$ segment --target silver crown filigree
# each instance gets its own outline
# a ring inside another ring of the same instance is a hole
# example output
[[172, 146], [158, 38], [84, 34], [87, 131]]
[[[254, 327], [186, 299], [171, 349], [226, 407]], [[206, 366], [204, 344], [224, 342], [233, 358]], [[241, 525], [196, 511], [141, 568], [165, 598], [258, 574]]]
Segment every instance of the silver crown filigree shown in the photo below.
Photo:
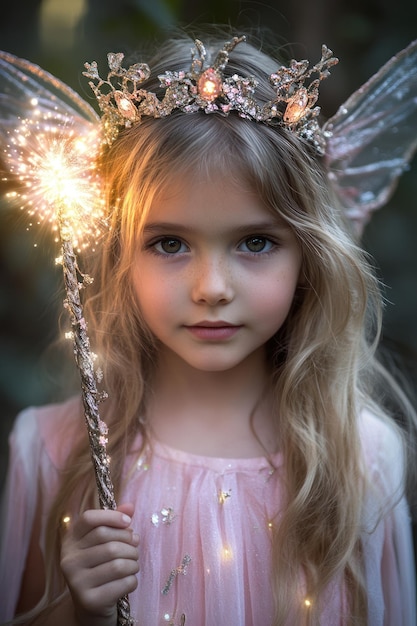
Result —
[[277, 96], [263, 104], [256, 100], [257, 81], [253, 76], [243, 77], [237, 74], [225, 78], [223, 72], [229, 60], [229, 53], [240, 43], [246, 40], [245, 35], [226, 42], [211, 65], [206, 68], [206, 51], [202, 41], [196, 40], [191, 52], [191, 65], [188, 71], [168, 71], [157, 77], [164, 92], [162, 98], [140, 86], [152, 75], [149, 66], [143, 63], [137, 63], [127, 68], [122, 67], [124, 53], [108, 53], [108, 62], [110, 71], [105, 79], [100, 78], [96, 61], [85, 63], [84, 75], [92, 80], [88, 83], [96, 96], [101, 112], [106, 142], [110, 144], [116, 139], [120, 130], [141, 123], [143, 117], [163, 118], [175, 111], [190, 113], [201, 111], [226, 115], [234, 111], [241, 117], [270, 125], [278, 125], [287, 129], [309, 142], [320, 155], [324, 154], [326, 137], [317, 120], [320, 110], [316, 103], [318, 99], [320, 82], [329, 76], [329, 68], [338, 62], [330, 49], [323, 45], [321, 60], [310, 69], [308, 60], [297, 61], [292, 60], [288, 66], [282, 66], [268, 78]]

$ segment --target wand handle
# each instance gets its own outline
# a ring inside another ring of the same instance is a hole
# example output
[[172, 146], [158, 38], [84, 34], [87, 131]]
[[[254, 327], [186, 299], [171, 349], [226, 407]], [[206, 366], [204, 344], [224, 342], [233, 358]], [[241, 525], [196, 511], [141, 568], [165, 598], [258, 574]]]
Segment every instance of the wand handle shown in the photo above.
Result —
[[[62, 262], [66, 294], [65, 307], [69, 312], [72, 327], [74, 356], [80, 373], [83, 406], [89, 439], [91, 456], [94, 468], [100, 505], [102, 509], [116, 509], [114, 490], [110, 474], [109, 461], [106, 448], [107, 438], [107, 427], [99, 417], [98, 402], [99, 397], [90, 344], [80, 296], [80, 284], [78, 280], [79, 272], [76, 259], [71, 240], [63, 237], [61, 227], [62, 257]], [[128, 596], [119, 599], [117, 606], [119, 626], [128, 626], [134, 623], [130, 615], [130, 608]]]

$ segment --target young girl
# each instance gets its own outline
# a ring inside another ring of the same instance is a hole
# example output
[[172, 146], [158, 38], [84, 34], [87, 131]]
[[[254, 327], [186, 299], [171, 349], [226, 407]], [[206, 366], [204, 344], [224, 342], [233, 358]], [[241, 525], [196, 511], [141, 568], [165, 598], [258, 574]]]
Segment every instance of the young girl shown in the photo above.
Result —
[[[200, 83], [187, 81], [192, 41], [178, 39], [163, 46], [150, 65], [153, 74], [139, 86], [165, 103], [163, 110], [147, 95], [147, 114], [128, 116], [127, 92], [119, 91], [119, 109], [113, 108], [108, 97], [99, 101], [110, 140], [99, 165], [108, 191], [109, 227], [90, 272], [94, 280], [84, 312], [103, 373], [103, 387], [110, 397], [100, 406], [109, 430], [108, 450], [118, 510], [99, 510], [81, 402], [76, 396], [62, 404], [25, 410], [18, 418], [12, 434], [7, 497], [1, 609], [4, 621], [23, 614], [17, 623], [116, 626], [118, 598], [128, 594], [133, 622], [145, 626], [257, 626], [318, 624], [329, 626], [355, 624], [411, 626], [415, 623], [414, 570], [408, 509], [404, 494], [404, 456], [402, 435], [377, 398], [388, 395], [389, 378], [375, 360], [381, 305], [378, 285], [365, 255], [356, 244], [330, 192], [322, 159], [324, 138], [312, 114], [310, 126], [297, 125], [302, 105], [313, 111], [314, 92], [297, 91], [297, 102], [288, 98], [285, 121], [254, 119], [252, 95], [241, 77], [256, 76], [256, 102], [273, 102], [277, 93], [267, 78], [280, 66], [247, 43], [222, 48], [224, 41], [212, 40], [209, 50], [224, 54]], [[230, 86], [245, 96], [241, 110], [212, 110]], [[180, 100], [189, 86], [200, 91], [200, 106], [189, 108]], [[126, 127], [118, 122], [125, 105]], [[205, 66], [194, 64], [202, 77]]]

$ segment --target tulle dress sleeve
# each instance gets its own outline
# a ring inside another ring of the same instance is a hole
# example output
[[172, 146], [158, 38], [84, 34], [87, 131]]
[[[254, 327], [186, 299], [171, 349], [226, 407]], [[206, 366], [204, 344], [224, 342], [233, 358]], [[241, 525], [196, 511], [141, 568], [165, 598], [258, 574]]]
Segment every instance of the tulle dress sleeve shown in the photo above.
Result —
[[[39, 408], [29, 408], [18, 414], [9, 439], [9, 466], [1, 504], [0, 583], [0, 623], [4, 623], [14, 617], [27, 557], [35, 515], [40, 500], [42, 504], [41, 527], [41, 538], [44, 536], [47, 513], [59, 484], [60, 472], [77, 432], [75, 417], [79, 417], [79, 412], [76, 408], [79, 403], [79, 399], [71, 399], [68, 403]], [[43, 538], [40, 545], [43, 551]]]
[[363, 545], [368, 597], [369, 626], [416, 626], [416, 584], [413, 542], [409, 509], [404, 493], [404, 458], [402, 442], [393, 429], [371, 414], [365, 413], [361, 424], [363, 449], [370, 477], [370, 488], [366, 503]]
[[36, 508], [38, 489], [38, 479], [36, 470], [39, 466], [42, 453], [42, 442], [36, 435], [36, 422], [33, 418], [33, 412], [28, 410], [18, 416], [11, 434], [9, 444], [9, 469], [1, 508], [2, 523], [0, 569], [0, 614], [2, 622], [12, 618], [15, 610], [26, 560]]

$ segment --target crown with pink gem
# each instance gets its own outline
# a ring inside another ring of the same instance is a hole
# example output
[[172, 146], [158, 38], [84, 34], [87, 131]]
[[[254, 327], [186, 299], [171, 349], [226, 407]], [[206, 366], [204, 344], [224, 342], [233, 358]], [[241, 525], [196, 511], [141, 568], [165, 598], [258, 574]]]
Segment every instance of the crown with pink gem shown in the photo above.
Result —
[[151, 71], [147, 64], [137, 63], [127, 68], [122, 67], [124, 53], [108, 53], [108, 62], [110, 71], [105, 80], [99, 76], [97, 62], [85, 63], [85, 76], [91, 79], [89, 83], [97, 99], [101, 113], [106, 142], [110, 145], [117, 137], [120, 130], [140, 123], [144, 117], [163, 118], [176, 111], [187, 113], [202, 111], [206, 113], [218, 113], [225, 116], [234, 111], [241, 117], [273, 126], [277, 125], [287, 129], [309, 142], [318, 154], [324, 154], [326, 139], [317, 119], [321, 108], [316, 106], [320, 81], [329, 76], [329, 68], [338, 62], [331, 50], [322, 45], [322, 59], [310, 69], [308, 60], [297, 61], [292, 60], [288, 67], [282, 66], [268, 78], [277, 96], [264, 104], [256, 100], [257, 80], [251, 76], [243, 77], [237, 74], [225, 78], [223, 72], [229, 60], [229, 53], [240, 43], [246, 40], [244, 35], [225, 43], [212, 64], [206, 67], [206, 51], [202, 42], [197, 39], [191, 51], [191, 65], [189, 70], [167, 71], [158, 77], [164, 92], [162, 98], [140, 86], [149, 78]]

